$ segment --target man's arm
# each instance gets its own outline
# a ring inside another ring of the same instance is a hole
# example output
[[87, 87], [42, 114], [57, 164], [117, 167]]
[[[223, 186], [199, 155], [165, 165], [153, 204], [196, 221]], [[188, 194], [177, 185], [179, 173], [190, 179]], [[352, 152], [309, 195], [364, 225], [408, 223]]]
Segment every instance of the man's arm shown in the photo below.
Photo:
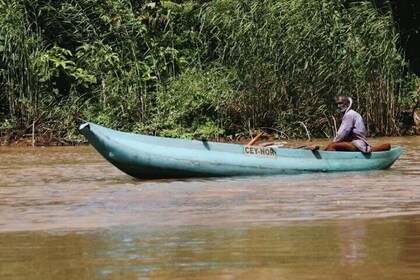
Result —
[[353, 118], [350, 114], [346, 114], [343, 118], [342, 122], [338, 131], [337, 134], [333, 140], [334, 143], [345, 141], [346, 139], [350, 134], [353, 128]]

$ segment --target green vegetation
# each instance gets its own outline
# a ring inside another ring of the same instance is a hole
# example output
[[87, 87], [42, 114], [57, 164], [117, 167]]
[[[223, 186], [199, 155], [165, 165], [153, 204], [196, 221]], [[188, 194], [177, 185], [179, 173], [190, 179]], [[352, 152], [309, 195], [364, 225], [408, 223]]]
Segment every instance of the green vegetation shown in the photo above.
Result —
[[156, 6], [148, 1], [124, 0], [0, 0], [0, 131], [5, 135], [14, 130], [12, 140], [28, 133], [35, 127], [35, 134], [54, 140], [67, 141], [78, 139], [77, 123], [86, 120], [125, 130], [176, 137], [200, 137], [214, 138], [244, 133], [256, 129], [269, 129], [280, 137], [306, 137], [308, 132], [314, 137], [331, 137], [337, 120], [331, 100], [335, 94], [351, 94], [356, 100], [357, 109], [364, 115], [370, 134], [386, 135], [397, 134], [403, 130], [398, 116], [404, 111], [412, 108], [419, 99], [419, 81], [408, 72], [397, 46], [398, 38], [391, 12], [383, 7], [379, 10], [369, 1], [358, 1], [345, 8], [338, 1], [298, 0], [279, 1], [269, 0], [160, 1]]

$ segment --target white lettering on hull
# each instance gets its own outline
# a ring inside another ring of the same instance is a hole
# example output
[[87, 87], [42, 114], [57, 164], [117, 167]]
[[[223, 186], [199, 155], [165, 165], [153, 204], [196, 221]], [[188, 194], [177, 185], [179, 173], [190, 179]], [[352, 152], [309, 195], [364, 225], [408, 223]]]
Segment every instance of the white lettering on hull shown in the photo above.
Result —
[[254, 156], [273, 157], [276, 157], [276, 153], [273, 148], [265, 147], [259, 147], [249, 146], [245, 146], [244, 149], [244, 153], [245, 155]]

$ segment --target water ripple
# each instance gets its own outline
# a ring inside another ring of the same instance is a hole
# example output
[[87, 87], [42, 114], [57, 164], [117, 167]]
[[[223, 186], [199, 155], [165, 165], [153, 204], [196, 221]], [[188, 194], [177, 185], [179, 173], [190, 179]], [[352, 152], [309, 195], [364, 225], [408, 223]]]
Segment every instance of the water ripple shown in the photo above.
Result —
[[142, 181], [134, 179], [124, 174], [105, 161], [90, 147], [24, 148], [0, 148], [2, 160], [0, 164], [0, 231], [38, 230], [43, 229], [81, 229], [98, 228], [123, 225], [156, 226], [210, 226], [264, 224], [276, 225], [296, 221], [306, 221], [328, 219], [356, 219], [414, 215], [420, 215], [420, 168], [418, 164], [420, 137], [393, 138], [393, 144], [403, 145], [405, 152], [390, 170], [363, 172], [307, 174], [288, 176], [248, 177]]

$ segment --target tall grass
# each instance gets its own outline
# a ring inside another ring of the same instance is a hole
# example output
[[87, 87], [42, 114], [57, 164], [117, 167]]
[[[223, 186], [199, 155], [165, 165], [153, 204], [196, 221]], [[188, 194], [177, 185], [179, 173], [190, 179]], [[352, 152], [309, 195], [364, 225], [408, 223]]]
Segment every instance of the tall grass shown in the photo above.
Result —
[[396, 111], [395, 104], [403, 69], [403, 61], [395, 46], [397, 39], [391, 13], [382, 14], [368, 1], [359, 1], [346, 10], [339, 1], [295, 0], [284, 1], [264, 0], [256, 1], [246, 0], [236, 1], [216, 0], [209, 3], [203, 11], [204, 26], [214, 48], [214, 59], [219, 60], [226, 66], [237, 68], [242, 85], [236, 96], [232, 96], [232, 102], [241, 108], [238, 113], [244, 124], [250, 119], [252, 126], [273, 126], [292, 135], [302, 135], [306, 132], [296, 122], [302, 123], [316, 136], [332, 135], [332, 109], [330, 105], [333, 95], [343, 94], [355, 97], [357, 109], [365, 116], [368, 128], [372, 134], [379, 133], [388, 134], [396, 132], [397, 128], [394, 122]]
[[122, 0], [65, 0], [61, 1], [39, 0], [0, 0], [0, 72], [1, 82], [0, 127], [10, 126], [26, 128], [35, 123], [37, 132], [55, 131], [60, 138], [75, 135], [76, 122], [83, 119], [122, 129], [174, 136], [233, 134], [259, 128], [269, 128], [285, 137], [331, 137], [338, 117], [331, 101], [335, 94], [352, 95], [356, 101], [356, 108], [364, 115], [370, 134], [392, 134], [399, 131], [395, 120], [401, 104], [409, 102], [415, 82], [403, 73], [404, 62], [396, 48], [397, 36], [391, 14], [383, 4], [380, 13], [370, 1], [358, 1], [345, 8], [337, 0], [263, 0], [163, 1], [154, 8], [146, 5], [146, 1]]
[[1, 78], [2, 82], [1, 89], [2, 97], [0, 100], [6, 104], [3, 109], [13, 117], [13, 121], [18, 123], [22, 126], [28, 126], [39, 117], [39, 103], [41, 87], [37, 75], [39, 69], [35, 62], [42, 51], [43, 44], [40, 35], [40, 30], [36, 28], [35, 24], [28, 20], [30, 13], [24, 4], [18, 1], [0, 1], [0, 35], [2, 40], [1, 45]]
[[[0, 1], [0, 37], [4, 46], [0, 48], [2, 89], [5, 94], [1, 99], [7, 104], [2, 111], [3, 118], [19, 127], [37, 120], [54, 123], [54, 129], [67, 130], [75, 127], [76, 119], [86, 119], [110, 126], [129, 130], [138, 122], [148, 120], [154, 102], [156, 90], [160, 83], [177, 75], [186, 63], [185, 55], [196, 55], [185, 50], [187, 44], [194, 39], [194, 35], [180, 35], [183, 28], [191, 31], [191, 26], [182, 25], [191, 12], [180, 7], [176, 12], [163, 7], [152, 9], [145, 6], [144, 1], [114, 0], [51, 1], [22, 0], [12, 1]], [[52, 109], [59, 108], [68, 103], [75, 104], [71, 119], [66, 112]], [[174, 23], [173, 18], [179, 18], [178, 26]], [[65, 124], [62, 119], [68, 120]]]

